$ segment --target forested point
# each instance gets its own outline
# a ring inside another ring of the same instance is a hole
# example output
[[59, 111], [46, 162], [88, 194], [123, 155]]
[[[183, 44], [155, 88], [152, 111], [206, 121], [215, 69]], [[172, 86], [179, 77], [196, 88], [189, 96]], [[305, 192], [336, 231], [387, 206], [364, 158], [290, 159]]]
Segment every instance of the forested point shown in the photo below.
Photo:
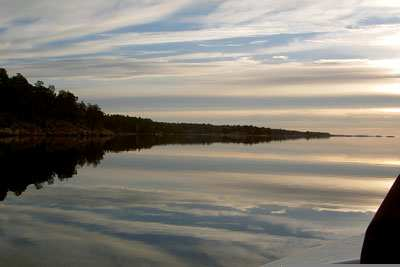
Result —
[[263, 136], [274, 139], [307, 138], [320, 138], [329, 137], [330, 133], [292, 131], [251, 126], [238, 126], [184, 123], [174, 123], [156, 122], [150, 119], [112, 114], [105, 114], [98, 105], [84, 102], [72, 93], [65, 90], [58, 90], [52, 85], [46, 86], [41, 80], [32, 85], [21, 73], [9, 78], [6, 69], [0, 68], [0, 136], [27, 135], [100, 135], [135, 134], [172, 135], [192, 134], [197, 135], [220, 135], [225, 136], [244, 135]]

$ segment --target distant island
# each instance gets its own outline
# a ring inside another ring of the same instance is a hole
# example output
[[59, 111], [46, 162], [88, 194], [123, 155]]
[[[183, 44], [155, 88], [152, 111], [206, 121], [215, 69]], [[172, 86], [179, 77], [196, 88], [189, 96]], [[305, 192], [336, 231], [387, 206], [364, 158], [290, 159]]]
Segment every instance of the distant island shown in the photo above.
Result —
[[150, 119], [112, 114], [105, 114], [98, 105], [82, 102], [73, 93], [63, 90], [57, 91], [54, 85], [45, 86], [44, 82], [38, 81], [33, 85], [20, 73], [10, 78], [5, 69], [0, 68], [0, 137], [23, 136], [106, 136], [136, 134], [165, 135], [207, 135], [240, 139], [247, 135], [268, 140], [280, 140], [306, 138], [328, 138], [333, 135], [324, 132], [296, 131], [249, 126], [213, 125], [209, 124], [156, 122]]

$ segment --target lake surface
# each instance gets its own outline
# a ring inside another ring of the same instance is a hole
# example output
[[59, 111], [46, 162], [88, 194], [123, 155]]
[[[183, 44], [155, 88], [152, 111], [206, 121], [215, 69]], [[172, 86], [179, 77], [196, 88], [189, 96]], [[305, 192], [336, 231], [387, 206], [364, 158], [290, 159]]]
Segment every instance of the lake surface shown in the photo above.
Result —
[[251, 144], [230, 143], [176, 144], [158, 144], [125, 147], [121, 141], [117, 149], [104, 146], [100, 149], [94, 144], [78, 146], [81, 150], [57, 143], [53, 149], [50, 145], [2, 145], [0, 150], [4, 199], [0, 204], [0, 261], [5, 266], [219, 266], [259, 266], [298, 251], [337, 239], [342, 239], [362, 234], [400, 170], [399, 140], [395, 138], [332, 138], [313, 140], [299, 140]]

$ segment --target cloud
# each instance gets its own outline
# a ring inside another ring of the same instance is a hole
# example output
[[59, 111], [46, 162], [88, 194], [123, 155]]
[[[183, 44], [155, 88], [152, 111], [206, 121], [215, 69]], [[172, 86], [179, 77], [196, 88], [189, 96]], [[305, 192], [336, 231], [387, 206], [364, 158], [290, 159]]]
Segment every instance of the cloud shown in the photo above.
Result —
[[[3, 44], [10, 51], [3, 58], [49, 57], [93, 53], [112, 50], [118, 47], [130, 45], [148, 45], [158, 43], [185, 42], [201, 41], [275, 34], [318, 32], [330, 33], [335, 34], [339, 37], [348, 33], [347, 25], [358, 25], [359, 20], [369, 18], [378, 18], [384, 12], [388, 12], [393, 16], [400, 14], [397, 6], [382, 4], [372, 4], [368, 1], [334, 1], [319, 3], [308, 1], [301, 1], [294, 6], [292, 1], [252, 1], [244, 6], [241, 1], [233, 0], [219, 2], [210, 1], [208, 5], [216, 7], [208, 10], [208, 14], [198, 16], [194, 13], [192, 17], [194, 22], [203, 26], [195, 30], [183, 29], [166, 32], [135, 32], [134, 29], [114, 33], [109, 31], [116, 29], [149, 23], [156, 23], [164, 19], [174, 20], [169, 16], [189, 7], [194, 7], [200, 4], [187, 0], [164, 1], [160, 0], [150, 2], [137, 0], [118, 2], [98, 0], [83, 4], [79, 3], [80, 9], [76, 10], [77, 2], [75, 0], [56, 5], [50, 1], [31, 1], [27, 4], [23, 1], [5, 2], [0, 13], [6, 31], [1, 33]], [[43, 45], [50, 42], [58, 42], [62, 46], [48, 47], [44, 49]], [[243, 43], [230, 43], [225, 46], [240, 47]], [[255, 44], [268, 43], [268, 39], [251, 42]], [[353, 38], [354, 42], [360, 43], [360, 38]], [[313, 48], [309, 42], [308, 47]], [[62, 42], [67, 42], [64, 47]]]
[[203, 109], [218, 111], [233, 111], [231, 110], [243, 111], [251, 109], [260, 111], [265, 110], [266, 113], [277, 113], [290, 112], [290, 108], [298, 111], [302, 109], [307, 110], [315, 109], [335, 113], [339, 109], [350, 111], [352, 110], [356, 113], [386, 112], [386, 110], [396, 106], [400, 101], [400, 96], [396, 95], [368, 94], [346, 94], [344, 95], [296, 96], [205, 96], [198, 95], [176, 96], [170, 96], [166, 95], [162, 96], [143, 96], [125, 97], [121, 98], [115, 97], [98, 98], [94, 99], [105, 108], [110, 109], [120, 107], [122, 111], [130, 106], [135, 107], [135, 111], [151, 111], [155, 109], [159, 111], [203, 111]]
[[289, 57], [288, 56], [278, 55], [277, 56], [273, 56], [273, 59], [279, 60], [283, 60], [284, 61], [289, 59]]
[[347, 0], [318, 2], [307, 0], [296, 1], [284, 0], [279, 2], [270, 0], [263, 1], [215, 0], [206, 1], [180, 0], [167, 1], [161, 0], [134, 0], [114, 1], [96, 0], [83, 3], [76, 0], [58, 3], [49, 0], [17, 1], [4, 1], [0, 2], [0, 64], [12, 73], [20, 72], [32, 79], [39, 79], [73, 91], [90, 98], [118, 95], [123, 97], [137, 95], [286, 95], [345, 94], [377, 92], [380, 86], [395, 86], [399, 77], [398, 59], [394, 56], [399, 53], [400, 36], [398, 32], [400, 12], [400, 6], [393, 1]]
[[[17, 0], [12, 2], [6, 1], [2, 3], [1, 16], [2, 25], [10, 29], [5, 33], [1, 36], [14, 41], [23, 40], [36, 43], [44, 43], [48, 41], [79, 37], [79, 36], [103, 32], [125, 26], [142, 24], [158, 20], [165, 16], [169, 15], [183, 7], [190, 2], [185, 0], [163, 1], [162, 0], [150, 1], [133, 0], [120, 2], [116, 1], [111, 1], [97, 0], [83, 3], [75, 0], [61, 3], [56, 3], [47, 0], [43, 1], [34, 0], [29, 2]], [[14, 23], [17, 19], [25, 19], [27, 18], [38, 18], [32, 23], [25, 23], [21, 26]]]
[[[264, 62], [254, 57], [250, 53], [196, 52], [192, 53], [156, 55], [151, 58], [139, 59], [134, 57], [112, 56], [91, 56], [53, 60], [33, 60], [29, 62], [19, 62], [11, 64], [9, 70], [13, 72], [24, 72], [28, 77], [37, 78], [67, 78], [78, 77], [104, 80], [116, 78], [127, 79], [146, 76], [174, 76], [183, 78], [180, 82], [185, 83], [185, 77], [200, 77], [196, 83], [204, 84], [204, 82], [218, 84], [241, 84], [250, 86], [263, 85], [271, 86], [276, 85], [322, 83], [320, 84], [339, 83], [368, 82], [372, 81], [381, 82], [394, 82], [399, 77], [389, 69], [385, 69], [384, 61], [376, 61], [352, 59], [322, 59], [311, 62], [300, 63], [296, 62], [285, 62], [285, 56], [274, 57], [280, 60], [283, 64], [273, 64], [269, 62]], [[206, 75], [213, 77], [212, 81], [201, 79]]]

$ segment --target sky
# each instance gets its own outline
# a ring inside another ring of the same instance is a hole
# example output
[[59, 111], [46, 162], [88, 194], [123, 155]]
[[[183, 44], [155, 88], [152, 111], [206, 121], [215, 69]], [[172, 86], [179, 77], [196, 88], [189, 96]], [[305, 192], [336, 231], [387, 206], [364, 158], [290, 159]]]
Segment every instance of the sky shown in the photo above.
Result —
[[400, 119], [400, 2], [393, 0], [329, 0], [321, 1], [299, 0], [202, 0], [92, 0], [88, 1], [20, 0], [0, 0], [0, 66], [5, 67], [11, 75], [20, 72], [32, 82], [42, 80], [47, 84], [54, 84], [59, 89], [67, 89], [79, 95], [82, 100], [100, 104], [106, 113], [120, 113], [166, 121], [202, 122], [222, 124], [250, 124], [278, 128], [323, 131], [347, 134], [400, 134], [397, 126]]

